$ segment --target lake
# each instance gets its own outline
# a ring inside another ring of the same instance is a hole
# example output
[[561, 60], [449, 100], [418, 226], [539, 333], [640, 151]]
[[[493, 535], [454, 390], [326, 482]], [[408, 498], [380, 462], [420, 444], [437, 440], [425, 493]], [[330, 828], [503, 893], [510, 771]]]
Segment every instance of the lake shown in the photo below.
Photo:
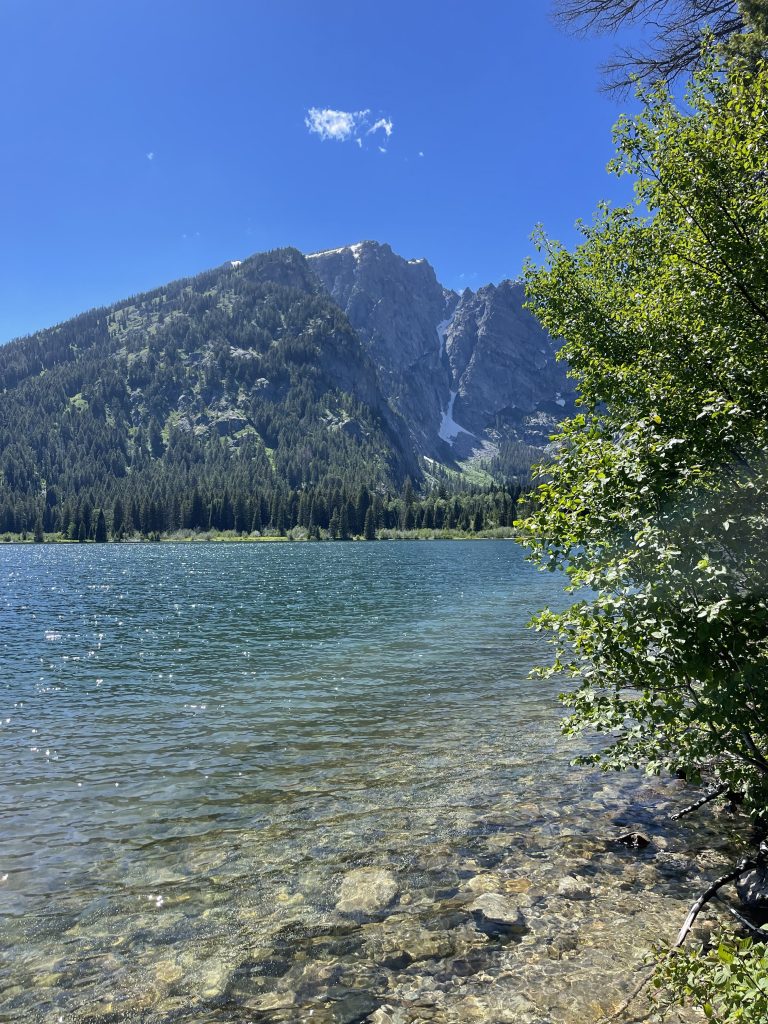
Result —
[[[576, 749], [559, 735], [555, 685], [527, 677], [548, 649], [524, 624], [539, 606], [563, 604], [562, 579], [534, 571], [513, 542], [3, 546], [0, 550], [0, 821], [0, 1020], [16, 1022], [293, 1022], [400, 1024], [429, 1020], [584, 1024], [623, 1001], [653, 940], [673, 934], [699, 877], [687, 849], [721, 842], [699, 826], [666, 831], [664, 814], [687, 797], [668, 782], [597, 774], [568, 765]], [[655, 842], [642, 854], [605, 842], [628, 824], [640, 825]]]

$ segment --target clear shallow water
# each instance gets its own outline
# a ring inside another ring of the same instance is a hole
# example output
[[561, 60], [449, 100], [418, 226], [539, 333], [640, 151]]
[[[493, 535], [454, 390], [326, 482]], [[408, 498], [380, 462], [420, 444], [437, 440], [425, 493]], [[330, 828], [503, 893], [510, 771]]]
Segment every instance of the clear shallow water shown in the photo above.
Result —
[[[529, 668], [547, 652], [524, 624], [536, 607], [562, 601], [557, 578], [534, 572], [511, 542], [443, 543], [10, 547], [0, 549], [0, 763], [0, 1020], [38, 1022], [374, 1021], [588, 1021], [620, 1002], [644, 948], [675, 924], [702, 867], [675, 852], [674, 844], [712, 844], [712, 836], [666, 835], [658, 822], [670, 801], [669, 787], [572, 771], [550, 686], [526, 678]], [[397, 887], [394, 899], [366, 913], [337, 909], [344, 876], [361, 867], [376, 867]], [[497, 892], [520, 908], [526, 925], [513, 931], [495, 926], [470, 906], [482, 892]], [[642, 856], [602, 842], [618, 821], [639, 821], [657, 840]], [[589, 889], [587, 899], [570, 900], [558, 892], [568, 874]]]

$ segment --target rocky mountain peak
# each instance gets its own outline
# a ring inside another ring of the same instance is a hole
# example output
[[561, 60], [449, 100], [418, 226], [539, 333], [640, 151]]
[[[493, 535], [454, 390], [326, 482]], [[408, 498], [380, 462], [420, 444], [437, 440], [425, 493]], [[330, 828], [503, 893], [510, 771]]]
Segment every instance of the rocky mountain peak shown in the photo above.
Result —
[[325, 290], [341, 306], [369, 352], [393, 409], [409, 424], [415, 449], [421, 454], [440, 460], [484, 451], [506, 437], [544, 444], [573, 394], [562, 365], [556, 362], [556, 346], [525, 307], [524, 285], [508, 280], [459, 293], [443, 287], [425, 258], [404, 259], [386, 243], [364, 242], [308, 255], [307, 262]]
[[309, 254], [306, 260], [336, 302], [344, 308], [354, 304], [358, 296], [374, 296], [378, 298], [417, 298], [438, 312], [442, 312], [446, 304], [445, 291], [438, 281], [434, 270], [425, 258], [406, 259], [394, 252], [389, 244], [366, 240], [343, 247]]
[[574, 391], [563, 363], [557, 361], [557, 346], [526, 307], [523, 283], [506, 280], [496, 285], [485, 285], [474, 293], [462, 294], [446, 333], [446, 351], [451, 371], [452, 391], [457, 395], [451, 410], [453, 418], [471, 434], [482, 436], [492, 423], [501, 434], [540, 444], [546, 442], [556, 423], [572, 406]]
[[324, 288], [343, 310], [367, 347], [392, 406], [409, 423], [415, 448], [421, 453], [436, 457], [441, 449], [437, 432], [443, 404], [448, 393], [449, 369], [438, 326], [449, 318], [459, 298], [440, 284], [432, 267], [425, 258], [406, 259], [395, 253], [388, 244], [365, 241], [345, 247], [311, 254], [306, 259]]

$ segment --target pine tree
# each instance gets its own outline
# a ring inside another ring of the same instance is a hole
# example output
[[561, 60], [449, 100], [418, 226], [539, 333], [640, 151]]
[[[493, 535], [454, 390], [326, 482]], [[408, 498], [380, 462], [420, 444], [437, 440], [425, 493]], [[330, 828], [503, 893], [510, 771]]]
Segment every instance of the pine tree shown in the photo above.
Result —
[[330, 519], [328, 530], [330, 539], [335, 540], [338, 538], [339, 532], [339, 514], [337, 509], [334, 510]]
[[365, 514], [364, 528], [363, 533], [365, 541], [372, 541], [376, 539], [376, 533], [375, 520], [373, 508], [369, 506]]
[[248, 523], [248, 510], [245, 496], [242, 492], [238, 492], [235, 498], [234, 505], [234, 527], [236, 532], [240, 534], [244, 533], [247, 529]]
[[350, 535], [350, 527], [347, 503], [342, 504], [340, 512], [338, 514], [338, 535], [340, 540], [348, 540]]
[[188, 518], [188, 526], [192, 529], [202, 529], [205, 525], [204, 521], [205, 515], [203, 500], [199, 491], [196, 487], [192, 496]]
[[407, 478], [404, 487], [402, 497], [402, 506], [400, 520], [400, 527], [404, 530], [408, 530], [413, 528], [413, 487], [410, 478]]
[[92, 531], [92, 507], [90, 501], [86, 499], [82, 507], [82, 517], [86, 533], [86, 536], [90, 536]]
[[107, 540], [107, 531], [105, 518], [103, 510], [100, 508], [98, 513], [95, 530], [95, 541], [98, 543], [105, 543]]
[[287, 521], [285, 503], [282, 498], [276, 501], [276, 509], [274, 525], [277, 531], [281, 536], [285, 535], [287, 526], [286, 519]]
[[118, 496], [113, 503], [112, 525], [113, 535], [121, 535], [124, 523], [124, 507], [122, 501]]
[[355, 510], [355, 514], [354, 529], [356, 533], [364, 532], [364, 525], [367, 513], [371, 503], [370, 493], [366, 487], [362, 486], [358, 492]]

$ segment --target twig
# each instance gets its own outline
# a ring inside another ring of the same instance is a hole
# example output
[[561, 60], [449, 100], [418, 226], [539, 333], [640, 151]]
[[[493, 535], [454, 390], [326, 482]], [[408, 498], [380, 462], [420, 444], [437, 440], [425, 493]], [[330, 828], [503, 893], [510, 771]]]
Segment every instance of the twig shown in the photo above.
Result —
[[749, 933], [751, 937], [761, 942], [768, 942], [768, 933], [761, 928], [754, 925], [737, 910], [732, 906], [718, 893], [714, 896], [718, 901], [722, 903], [731, 915], [736, 919], [743, 929]]
[[[620, 1019], [630, 1006], [652, 979], [656, 969], [655, 966], [642, 976], [640, 981], [617, 1010], [607, 1016], [600, 1018], [597, 1024], [609, 1024]], [[647, 1014], [642, 1017], [632, 1018], [636, 1021], [641, 1021], [647, 1018]]]
[[727, 784], [721, 784], [721, 785], [709, 791], [699, 799], [670, 816], [670, 820], [675, 821], [692, 812], [709, 802], [726, 793], [729, 788]]
[[737, 879], [748, 870], [756, 866], [756, 862], [749, 858], [744, 858], [733, 870], [715, 880], [699, 897], [693, 904], [672, 948], [673, 950], [682, 946], [697, 916], [702, 909], [718, 892], [723, 886]]

